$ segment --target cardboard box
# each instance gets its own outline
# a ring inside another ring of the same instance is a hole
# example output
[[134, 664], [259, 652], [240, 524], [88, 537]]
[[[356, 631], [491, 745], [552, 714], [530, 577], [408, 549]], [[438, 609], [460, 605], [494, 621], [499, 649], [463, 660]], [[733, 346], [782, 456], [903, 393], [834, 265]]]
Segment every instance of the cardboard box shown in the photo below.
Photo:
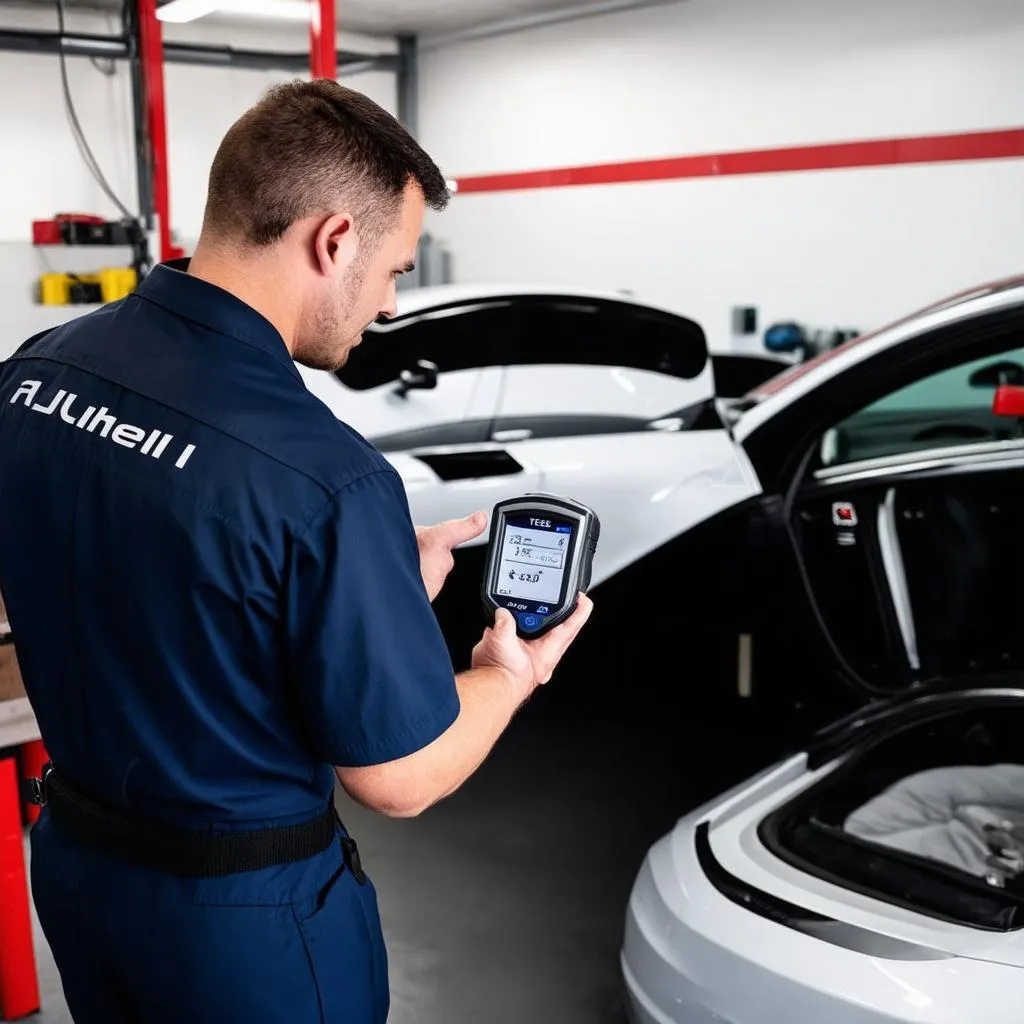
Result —
[[22, 681], [15, 651], [13, 645], [0, 647], [0, 702], [20, 699], [26, 696]]

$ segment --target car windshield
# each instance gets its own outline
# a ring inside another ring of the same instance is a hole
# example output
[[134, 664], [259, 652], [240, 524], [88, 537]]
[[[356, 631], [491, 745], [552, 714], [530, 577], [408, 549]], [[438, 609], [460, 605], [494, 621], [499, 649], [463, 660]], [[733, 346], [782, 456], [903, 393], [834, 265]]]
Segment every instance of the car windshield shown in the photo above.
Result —
[[748, 408], [780, 392], [819, 366], [884, 332], [919, 318], [979, 297], [992, 294], [1024, 283], [1024, 279], [1018, 276], [965, 291], [923, 308], [882, 328], [846, 341], [784, 371], [748, 392], [741, 401], [744, 407]]

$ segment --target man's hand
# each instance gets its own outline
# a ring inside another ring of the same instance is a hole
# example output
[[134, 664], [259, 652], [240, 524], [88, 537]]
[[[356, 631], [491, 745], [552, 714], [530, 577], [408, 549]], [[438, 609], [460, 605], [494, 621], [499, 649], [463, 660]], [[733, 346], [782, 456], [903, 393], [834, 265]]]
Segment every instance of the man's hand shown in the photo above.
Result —
[[494, 625], [485, 630], [483, 637], [473, 649], [472, 668], [494, 667], [502, 670], [508, 679], [520, 703], [526, 700], [537, 686], [548, 682], [562, 657], [590, 616], [594, 604], [585, 594], [580, 594], [575, 609], [570, 617], [550, 631], [537, 639], [525, 640], [517, 636], [515, 619], [507, 609], [499, 608], [496, 613]]
[[421, 573], [430, 601], [435, 600], [454, 564], [452, 550], [459, 545], [479, 536], [487, 525], [486, 512], [476, 512], [465, 518], [445, 521], [430, 527], [416, 527], [416, 534], [420, 555]]

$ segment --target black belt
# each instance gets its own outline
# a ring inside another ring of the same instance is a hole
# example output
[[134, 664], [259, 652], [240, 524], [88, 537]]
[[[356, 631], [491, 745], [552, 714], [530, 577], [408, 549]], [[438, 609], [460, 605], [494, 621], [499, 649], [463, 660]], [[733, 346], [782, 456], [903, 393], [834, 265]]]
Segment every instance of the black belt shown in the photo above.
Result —
[[44, 768], [41, 779], [33, 780], [33, 802], [48, 807], [52, 823], [71, 837], [115, 859], [180, 877], [219, 877], [304, 860], [323, 852], [338, 838], [342, 845], [346, 865], [361, 884], [364, 879], [355, 842], [339, 832], [340, 820], [331, 802], [319, 817], [303, 824], [250, 831], [206, 832], [163, 824], [101, 805], [76, 787], [50, 763]]

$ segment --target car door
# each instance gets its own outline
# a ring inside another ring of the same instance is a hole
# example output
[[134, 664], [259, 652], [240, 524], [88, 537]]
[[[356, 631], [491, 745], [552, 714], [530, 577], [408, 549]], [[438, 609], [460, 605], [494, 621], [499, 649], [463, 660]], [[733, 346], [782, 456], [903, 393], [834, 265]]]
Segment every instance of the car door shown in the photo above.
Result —
[[517, 298], [497, 298], [429, 310], [407, 321], [376, 327], [366, 353], [374, 362], [353, 362], [339, 373], [348, 385], [380, 387], [379, 381], [412, 368], [425, 355], [438, 366], [438, 387], [431, 389], [415, 388], [402, 395], [392, 389], [385, 399], [406, 415], [405, 423], [368, 433], [368, 439], [387, 456], [403, 478], [414, 518], [422, 524], [460, 517], [480, 509], [489, 510], [498, 499], [541, 488], [541, 475], [528, 457], [513, 452], [493, 435], [504, 371], [499, 362], [505, 339], [519, 334]]
[[1024, 382], [1024, 348], [1016, 348], [928, 374], [873, 401], [825, 432], [817, 467], [802, 482], [795, 501], [796, 524], [812, 590], [835, 640], [859, 675], [889, 680], [896, 686], [918, 680], [1022, 667], [1019, 622], [1022, 608], [1013, 579], [1024, 563], [1020, 515], [1024, 493], [1024, 433], [1021, 419], [997, 411], [1006, 381]]
[[334, 373], [299, 368], [309, 389], [326, 403], [338, 417], [386, 451], [401, 451], [409, 448], [485, 436], [493, 415], [501, 373], [494, 360], [493, 323], [502, 318], [502, 303], [465, 303], [425, 309], [370, 326], [341, 369]]
[[[462, 323], [485, 322], [494, 361], [501, 366], [493, 414], [488, 419], [468, 418], [457, 428], [404, 432], [396, 438], [374, 438], [401, 471], [415, 512], [422, 520], [448, 518], [533, 490], [555, 490], [591, 502], [607, 522], [594, 576], [596, 583], [636, 554], [640, 537], [656, 544], [659, 530], [640, 523], [652, 510], [665, 521], [660, 529], [678, 529], [678, 515], [667, 514], [671, 503], [653, 510], [645, 499], [675, 480], [672, 466], [695, 461], [679, 452], [687, 442], [656, 436], [687, 431], [705, 417], [714, 389], [703, 332], [690, 320], [633, 303], [570, 296], [521, 294], [488, 303], [486, 310], [459, 318]], [[717, 448], [709, 434], [690, 445], [732, 464], [733, 449], [722, 432]]]
[[[797, 402], [773, 432], [770, 422], [744, 442], [759, 473], [776, 483], [756, 510], [762, 539], [755, 574], [747, 579], [748, 615], [754, 646], [754, 670], [762, 685], [798, 703], [832, 710], [829, 682], [837, 678], [848, 684], [852, 700], [890, 696], [935, 680], [982, 679], [989, 674], [1024, 670], [1023, 596], [1017, 581], [1024, 566], [1024, 535], [1018, 526], [1024, 507], [1024, 420], [1019, 416], [1024, 378], [1024, 303], [1020, 303], [934, 329], [863, 362]], [[774, 600], [758, 603], [770, 587]]]

